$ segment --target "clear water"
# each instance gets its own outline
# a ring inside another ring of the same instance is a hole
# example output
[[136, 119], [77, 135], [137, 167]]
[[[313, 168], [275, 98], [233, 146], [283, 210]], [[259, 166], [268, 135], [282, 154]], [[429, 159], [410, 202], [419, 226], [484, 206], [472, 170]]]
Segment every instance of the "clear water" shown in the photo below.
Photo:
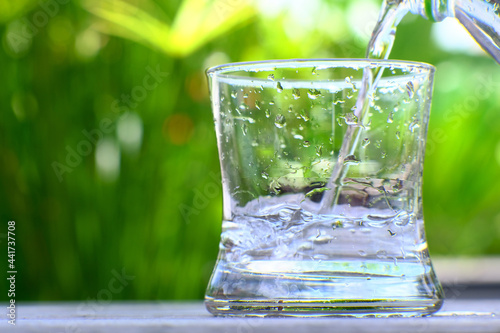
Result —
[[[330, 214], [316, 214], [318, 203], [308, 200], [298, 193], [276, 198], [261, 198], [248, 203], [245, 207], [236, 209], [236, 214], [231, 221], [223, 221], [219, 259], [208, 289], [207, 306], [215, 314], [240, 315], [242, 310], [248, 314], [257, 316], [261, 312], [294, 315], [311, 311], [314, 315], [331, 314], [336, 312], [361, 314], [373, 312], [378, 307], [378, 312], [420, 315], [434, 311], [440, 304], [436, 283], [422, 229], [422, 221], [406, 211], [395, 211], [389, 208], [371, 209], [349, 205], [338, 205]], [[387, 306], [390, 301], [392, 309], [379, 310]], [[330, 310], [325, 309], [325, 303], [332, 305]], [[347, 312], [344, 307], [354, 307]], [[280, 302], [287, 305], [276, 307]]]

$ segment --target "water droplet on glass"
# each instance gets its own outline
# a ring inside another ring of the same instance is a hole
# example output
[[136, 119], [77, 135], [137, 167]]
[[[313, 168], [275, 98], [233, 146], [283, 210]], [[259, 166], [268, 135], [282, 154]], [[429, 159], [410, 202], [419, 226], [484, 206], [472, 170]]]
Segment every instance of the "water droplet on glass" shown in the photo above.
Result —
[[283, 128], [286, 124], [286, 119], [282, 114], [278, 114], [275, 119], [275, 126], [278, 128]]
[[261, 109], [260, 104], [261, 103], [257, 100], [256, 99], [255, 104], [256, 109], [260, 110]]
[[345, 82], [351, 86], [353, 92], [357, 92], [356, 86], [355, 85], [352, 81], [353, 77], [351, 76], [345, 78]]
[[310, 119], [307, 114], [305, 110], [303, 108], [300, 112], [300, 117], [306, 122], [310, 120]]
[[280, 93], [284, 90], [282, 84], [279, 82], [277, 82], [276, 88], [279, 93]]
[[347, 125], [358, 125], [358, 118], [353, 112], [349, 112], [339, 118], [345, 119], [344, 120]]
[[370, 144], [370, 142], [369, 138], [364, 138], [362, 143], [362, 147], [365, 148]]
[[397, 139], [400, 139], [400, 131], [396, 131], [396, 133], [395, 134]]
[[269, 103], [269, 105], [275, 105], [275, 102], [271, 100]]
[[239, 109], [243, 111], [246, 110], [248, 110], [249, 107], [248, 106], [246, 103], [242, 103], [241, 105], [240, 103]]
[[302, 147], [310, 147], [310, 145], [311, 145], [309, 141], [304, 141], [302, 145], [304, 146]]
[[237, 98], [237, 91], [233, 90], [232, 89], [231, 96], [233, 98]]
[[376, 140], [374, 144], [376, 146], [374, 147], [380, 148], [381, 146], [382, 140]]
[[269, 118], [270, 116], [270, 111], [271, 110], [267, 109], [266, 108], [265, 113], [266, 118]]
[[293, 112], [293, 109], [291, 105], [288, 109], [288, 112], [291, 113]]
[[346, 101], [342, 99], [338, 99], [334, 101], [333, 104], [334, 105], [340, 104], [344, 104], [345, 102]]
[[247, 125], [245, 122], [241, 127], [243, 135], [246, 136], [247, 132]]
[[274, 81], [274, 74], [269, 74], [267, 78], [269, 79], [267, 80], [271, 80]]
[[299, 134], [295, 134], [293, 137], [295, 138], [293, 139], [303, 140], [303, 136]]
[[317, 75], [317, 68], [315, 67], [314, 66], [311, 72], [312, 75]]
[[412, 81], [409, 81], [406, 85], [406, 90], [408, 94], [409, 98], [413, 98], [414, 94], [414, 85]]
[[356, 156], [352, 155], [349, 155], [344, 158], [344, 165], [349, 164], [354, 164], [356, 165], [360, 163], [360, 161]]
[[413, 133], [415, 129], [417, 129], [419, 126], [418, 120], [415, 119], [409, 126], [410, 127], [408, 127], [411, 132]]
[[387, 252], [383, 250], [381, 250], [376, 253], [377, 258], [386, 258], [387, 256]]
[[262, 178], [267, 179], [268, 179], [268, 175], [269, 176], [267, 172], [263, 171], [261, 173]]
[[381, 153], [381, 158], [383, 159], [387, 157], [387, 153], [385, 151]]
[[243, 96], [244, 99], [247, 99], [249, 96], [246, 92]]
[[358, 253], [360, 256], [366, 256], [367, 255], [365, 251], [361, 250], [359, 250]]
[[390, 112], [387, 118], [387, 123], [393, 123], [393, 112]]
[[294, 99], [299, 99], [300, 97], [300, 90], [296, 88], [294, 88], [292, 92], [292, 95]]
[[396, 233], [390, 230], [390, 229], [387, 230], [392, 238], [393, 237], [397, 234]]
[[319, 145], [317, 146], [316, 147], [316, 154], [317, 156], [321, 156], [322, 154], [323, 145]]
[[260, 145], [258, 143], [255, 139], [254, 141], [252, 141], [251, 145], [253, 146], [251, 147], [256, 147]]
[[321, 96], [321, 92], [319, 90], [315, 89], [310, 89], [307, 94], [310, 99], [316, 99]]

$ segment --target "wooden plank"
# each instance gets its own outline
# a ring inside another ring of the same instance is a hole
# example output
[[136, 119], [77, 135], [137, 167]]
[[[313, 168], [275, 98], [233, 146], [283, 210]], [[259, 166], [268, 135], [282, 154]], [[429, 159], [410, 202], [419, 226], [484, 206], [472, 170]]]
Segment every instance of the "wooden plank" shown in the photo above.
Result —
[[438, 277], [442, 284], [452, 285], [475, 284], [495, 284], [500, 285], [500, 257], [434, 257], [433, 255], [432, 259], [435, 270]]
[[240, 333], [280, 332], [293, 333], [318, 331], [335, 332], [408, 332], [412, 333], [453, 332], [500, 332], [500, 299], [492, 300], [456, 300], [446, 300], [442, 310], [434, 315], [422, 318], [334, 318], [330, 317], [316, 318], [222, 318], [214, 317], [207, 312], [201, 302], [125, 302], [106, 304], [94, 304], [77, 302], [67, 303], [21, 303], [17, 308], [18, 319], [15, 327], [8, 324], [5, 318], [0, 323], [0, 332], [74, 333], [99, 332], [118, 332], [122, 333], [137, 332], [151, 333], [170, 332], [235, 332]]

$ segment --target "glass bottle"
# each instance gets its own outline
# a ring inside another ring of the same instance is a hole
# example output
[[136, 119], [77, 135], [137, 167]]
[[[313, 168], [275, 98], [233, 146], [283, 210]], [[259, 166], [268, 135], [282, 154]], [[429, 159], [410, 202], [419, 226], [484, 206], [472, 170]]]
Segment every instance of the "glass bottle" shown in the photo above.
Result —
[[500, 64], [500, 0], [408, 0], [409, 9], [413, 14], [417, 14], [432, 21], [441, 21], [448, 17], [456, 18], [468, 31], [472, 36], [482, 47], [486, 51]]

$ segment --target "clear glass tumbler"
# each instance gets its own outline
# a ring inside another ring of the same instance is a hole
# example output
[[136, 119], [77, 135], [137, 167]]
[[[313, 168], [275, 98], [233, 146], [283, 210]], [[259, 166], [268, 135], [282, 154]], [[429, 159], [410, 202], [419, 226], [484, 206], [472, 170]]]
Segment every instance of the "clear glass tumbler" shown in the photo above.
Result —
[[[222, 174], [223, 200], [223, 217], [219, 256], [207, 289], [205, 305], [214, 315], [293, 316], [313, 316], [336, 315], [346, 316], [389, 315], [418, 316], [436, 312], [442, 305], [443, 293], [432, 266], [425, 237], [422, 207], [422, 179], [424, 152], [431, 99], [434, 68], [427, 64], [398, 61], [359, 60], [297, 60], [228, 64], [209, 69], [208, 73]], [[369, 73], [379, 77], [378, 83], [367, 89], [362, 80]], [[366, 107], [360, 112], [363, 95]]]

